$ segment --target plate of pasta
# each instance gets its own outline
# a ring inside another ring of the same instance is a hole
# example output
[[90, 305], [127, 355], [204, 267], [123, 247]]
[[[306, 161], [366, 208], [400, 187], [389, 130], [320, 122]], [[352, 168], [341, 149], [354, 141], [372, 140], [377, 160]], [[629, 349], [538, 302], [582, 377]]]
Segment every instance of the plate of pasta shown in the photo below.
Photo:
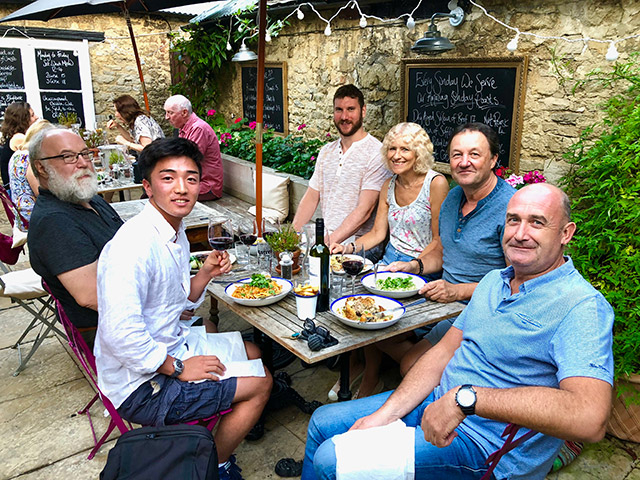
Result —
[[225, 289], [225, 294], [230, 297], [233, 301], [241, 305], [257, 307], [269, 305], [275, 303], [283, 298], [292, 290], [293, 286], [291, 282], [285, 279], [261, 274], [253, 274], [251, 277], [243, 279], [228, 285]]
[[358, 329], [373, 330], [385, 328], [398, 322], [405, 312], [402, 304], [397, 300], [377, 295], [348, 295], [335, 300], [331, 305], [331, 312], [344, 324]]

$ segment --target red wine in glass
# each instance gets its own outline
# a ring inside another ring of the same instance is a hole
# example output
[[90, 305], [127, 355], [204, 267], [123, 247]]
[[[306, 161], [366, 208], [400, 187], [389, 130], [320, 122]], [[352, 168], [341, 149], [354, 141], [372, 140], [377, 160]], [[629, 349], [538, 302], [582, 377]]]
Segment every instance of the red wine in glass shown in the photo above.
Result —
[[216, 250], [221, 251], [227, 250], [233, 247], [233, 237], [214, 237], [209, 239], [209, 242], [212, 248]]
[[347, 260], [344, 260], [342, 263], [343, 270], [350, 276], [356, 276], [362, 271], [364, 266], [364, 262], [360, 260], [351, 259]]
[[249, 234], [241, 234], [239, 238], [241, 242], [245, 245], [249, 246], [254, 244], [257, 239], [257, 235]]

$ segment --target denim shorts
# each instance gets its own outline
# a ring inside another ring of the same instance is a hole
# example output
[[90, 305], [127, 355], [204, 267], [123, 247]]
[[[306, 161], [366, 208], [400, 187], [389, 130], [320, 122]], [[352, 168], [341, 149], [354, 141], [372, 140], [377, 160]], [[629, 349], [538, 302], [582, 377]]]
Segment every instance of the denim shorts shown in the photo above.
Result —
[[220, 381], [207, 380], [199, 383], [185, 382], [162, 375], [157, 375], [137, 388], [123, 403], [117, 410], [124, 419], [145, 426], [158, 426], [184, 423], [210, 417], [221, 411], [229, 409], [235, 395], [237, 383], [236, 377]]

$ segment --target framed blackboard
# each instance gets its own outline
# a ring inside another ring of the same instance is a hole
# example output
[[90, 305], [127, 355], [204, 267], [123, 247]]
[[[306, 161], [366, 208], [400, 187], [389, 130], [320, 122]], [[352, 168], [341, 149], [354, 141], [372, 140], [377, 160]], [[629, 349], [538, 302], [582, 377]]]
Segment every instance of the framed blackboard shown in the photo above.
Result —
[[436, 161], [445, 163], [447, 168], [437, 169], [447, 171], [449, 158], [446, 149], [451, 134], [456, 126], [469, 122], [482, 122], [494, 128], [498, 134], [500, 142], [499, 164], [518, 172], [528, 58], [524, 56], [506, 58], [408, 59], [404, 59], [402, 80], [404, 96], [403, 108], [405, 121], [418, 123], [425, 129], [433, 142]]
[[[284, 134], [288, 134], [287, 85], [287, 71], [285, 62], [279, 63], [266, 63], [265, 68], [263, 122], [265, 127]], [[257, 65], [243, 66], [241, 72], [243, 116], [251, 122], [256, 120], [257, 87]]]
[[80, 71], [78, 60], [78, 53], [72, 50], [35, 49], [36, 68], [40, 90], [81, 90]]
[[25, 89], [24, 77], [22, 67], [22, 60], [21, 53], [19, 48], [0, 48], [0, 90], [21, 90]]
[[81, 127], [85, 127], [82, 93], [68, 92], [41, 92], [40, 94], [43, 113], [43, 118], [53, 123], [58, 123], [58, 117], [62, 114], [67, 115], [72, 112], [76, 113], [78, 117], [78, 121], [81, 125]]
[[4, 112], [7, 106], [15, 102], [26, 102], [27, 97], [25, 92], [15, 91], [17, 92], [0, 92], [0, 117], [4, 119]]

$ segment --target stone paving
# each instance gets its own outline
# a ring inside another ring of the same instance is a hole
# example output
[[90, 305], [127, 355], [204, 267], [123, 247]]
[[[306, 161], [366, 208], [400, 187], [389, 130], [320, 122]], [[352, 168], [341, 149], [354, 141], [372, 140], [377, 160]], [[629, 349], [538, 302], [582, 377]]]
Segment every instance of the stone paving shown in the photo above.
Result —
[[[86, 417], [75, 413], [92, 397], [93, 391], [63, 346], [63, 341], [54, 335], [48, 338], [32, 358], [27, 367], [18, 377], [11, 376], [18, 363], [18, 353], [10, 347], [26, 326], [29, 318], [25, 311], [10, 304], [5, 298], [0, 303], [0, 479], [42, 480], [57, 479], [97, 479], [106, 461], [108, 452], [115, 442], [116, 434], [102, 448], [91, 462], [86, 457], [94, 444]], [[308, 416], [292, 406], [267, 415], [265, 436], [259, 441], [242, 443], [237, 450], [238, 464], [242, 467], [245, 480], [280, 479], [274, 472], [274, 464], [282, 457], [302, 458], [303, 454]], [[546, 478], [556, 480], [588, 479], [599, 480], [640, 480], [640, 445], [622, 442], [609, 436], [600, 443], [587, 446], [582, 455], [570, 466]], [[333, 384], [337, 374], [322, 366], [306, 368], [296, 361], [286, 369], [293, 379], [293, 386], [308, 400], [316, 399], [325, 402], [326, 393]], [[227, 330], [234, 329], [247, 330], [248, 326], [230, 311], [221, 309], [221, 328]], [[102, 415], [103, 409], [97, 403], [91, 411], [98, 433], [109, 423]], [[397, 381], [397, 375], [389, 370], [384, 377], [386, 387], [392, 388]], [[205, 313], [209, 307], [205, 304], [198, 313]]]

